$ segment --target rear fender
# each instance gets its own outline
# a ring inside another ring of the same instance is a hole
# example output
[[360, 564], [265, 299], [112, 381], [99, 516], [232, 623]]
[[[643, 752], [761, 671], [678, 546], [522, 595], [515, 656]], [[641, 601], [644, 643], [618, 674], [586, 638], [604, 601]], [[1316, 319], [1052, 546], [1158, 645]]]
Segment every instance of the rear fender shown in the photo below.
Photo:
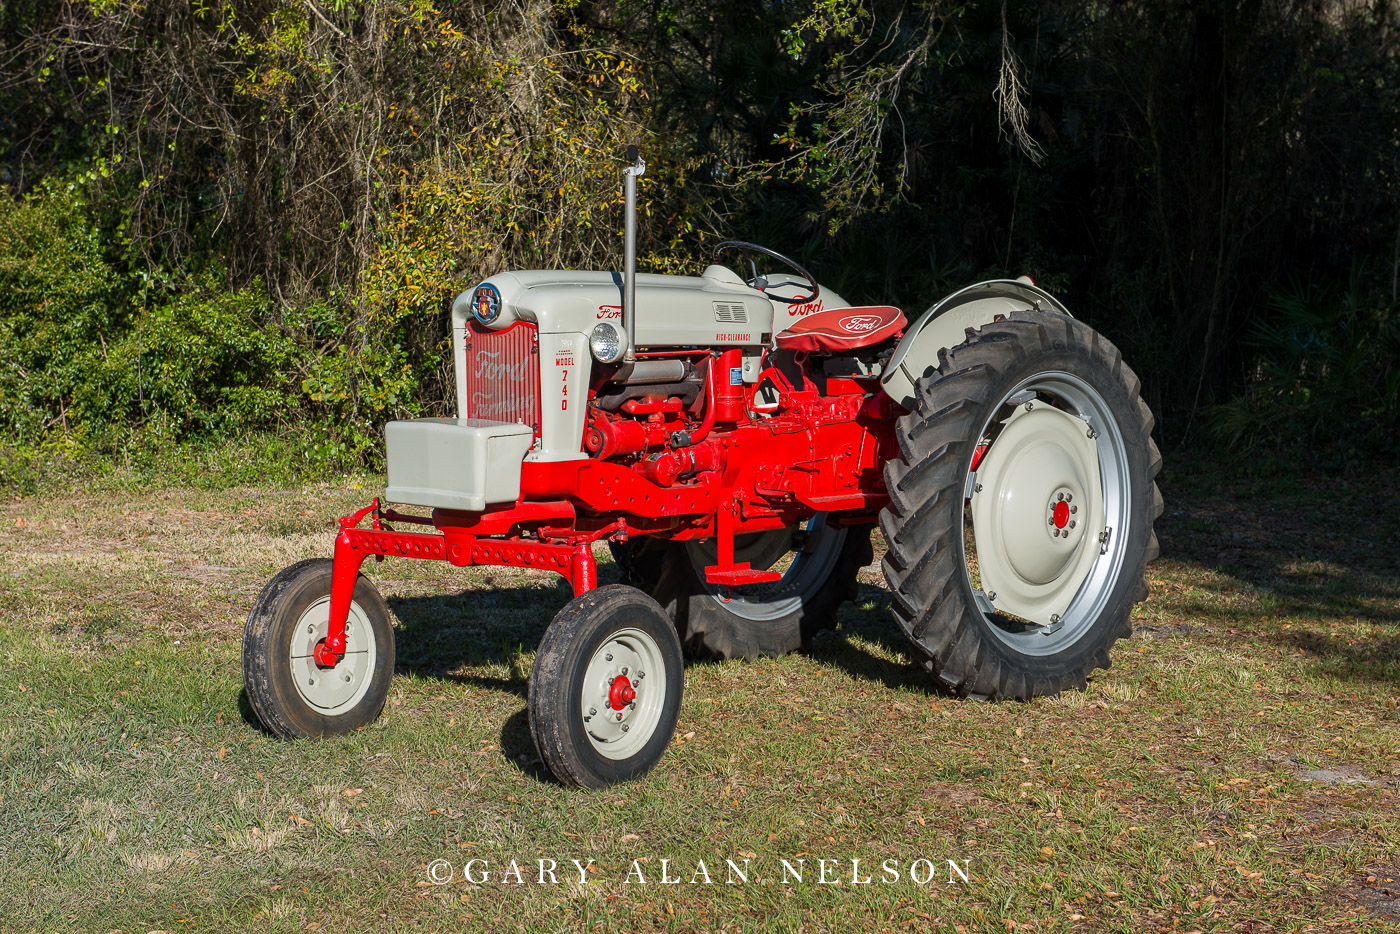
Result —
[[1023, 278], [1015, 280], [989, 280], [966, 287], [945, 297], [925, 311], [906, 331], [889, 362], [881, 381], [884, 392], [893, 400], [909, 410], [914, 406], [916, 380], [937, 370], [940, 352], [965, 342], [967, 329], [984, 327], [998, 317], [1018, 311], [1053, 311], [1069, 316], [1069, 311], [1053, 296]]

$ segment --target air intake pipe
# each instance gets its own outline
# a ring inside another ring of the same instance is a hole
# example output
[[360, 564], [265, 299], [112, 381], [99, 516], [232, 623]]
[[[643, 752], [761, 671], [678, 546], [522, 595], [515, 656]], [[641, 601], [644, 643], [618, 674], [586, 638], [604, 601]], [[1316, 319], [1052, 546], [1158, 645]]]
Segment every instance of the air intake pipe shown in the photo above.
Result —
[[636, 179], [645, 173], [646, 164], [640, 157], [638, 147], [629, 144], [627, 152], [631, 165], [624, 169], [624, 196], [625, 206], [623, 307], [622, 312], [626, 346], [623, 358], [624, 363], [635, 362], [635, 321], [636, 315], [635, 298], [636, 232]]

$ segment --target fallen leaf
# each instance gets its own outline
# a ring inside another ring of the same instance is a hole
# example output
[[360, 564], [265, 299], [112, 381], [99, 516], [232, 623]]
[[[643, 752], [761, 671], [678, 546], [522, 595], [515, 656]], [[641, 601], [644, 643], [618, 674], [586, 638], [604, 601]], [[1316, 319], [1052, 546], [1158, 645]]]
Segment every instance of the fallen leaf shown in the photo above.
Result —
[[27, 523], [25, 517], [18, 517], [15, 521], [16, 528], [22, 528], [26, 527]]
[[348, 797], [354, 797], [363, 793], [363, 788], [351, 788], [346, 790], [342, 793]]
[[627, 833], [620, 838], [620, 842], [625, 843], [636, 841], [640, 839], [639, 835], [635, 833]]
[[217, 758], [221, 759], [225, 757], [227, 750], [226, 746], [221, 746], [221, 747], [217, 755]]

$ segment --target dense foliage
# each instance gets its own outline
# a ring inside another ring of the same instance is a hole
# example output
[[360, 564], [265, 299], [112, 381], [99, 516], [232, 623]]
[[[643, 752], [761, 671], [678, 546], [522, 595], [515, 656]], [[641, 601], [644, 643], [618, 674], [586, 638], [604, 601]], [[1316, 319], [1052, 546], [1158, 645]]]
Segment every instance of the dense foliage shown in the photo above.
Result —
[[446, 410], [445, 308], [456, 291], [503, 267], [615, 267], [620, 252], [619, 155], [628, 141], [645, 148], [643, 266], [693, 270], [716, 237], [740, 234], [801, 258], [847, 298], [917, 309], [977, 276], [1030, 274], [1121, 345], [1141, 375], [1168, 442], [1213, 434], [1237, 446], [1346, 438], [1369, 449], [1391, 444], [1397, 425], [1397, 270], [1400, 266], [1400, 18], [1389, 0], [1195, 0], [1179, 4], [1095, 4], [1058, 0], [951, 3], [821, 0], [792, 4], [522, 1], [505, 2], [219, 0], [0, 0], [0, 271], [0, 426], [11, 449], [48, 443], [101, 452], [246, 431], [277, 431], [318, 462], [364, 462], [384, 418]]

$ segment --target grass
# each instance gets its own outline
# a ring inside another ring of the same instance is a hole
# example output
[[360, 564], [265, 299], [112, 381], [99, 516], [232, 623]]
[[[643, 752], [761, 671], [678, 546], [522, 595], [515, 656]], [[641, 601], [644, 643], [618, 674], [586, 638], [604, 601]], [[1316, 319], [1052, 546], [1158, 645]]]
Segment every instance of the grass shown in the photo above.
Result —
[[[523, 702], [535, 644], [569, 592], [548, 574], [397, 561], [369, 566], [399, 625], [399, 670], [382, 720], [350, 737], [301, 744], [276, 741], [258, 728], [241, 693], [240, 636], [250, 600], [280, 566], [329, 552], [333, 522], [377, 492], [373, 477], [314, 487], [109, 484], [9, 499], [0, 515], [0, 931], [676, 930], [1195, 931], [1363, 931], [1400, 929], [1397, 782], [1400, 777], [1400, 498], [1385, 477], [1222, 479], [1207, 469], [1164, 478], [1163, 558], [1150, 568], [1153, 596], [1135, 612], [1136, 631], [1084, 693], [990, 706], [940, 696], [907, 654], [886, 609], [888, 597], [877, 569], [863, 571], [861, 597], [808, 657], [690, 666], [679, 731], [662, 764], [644, 781], [600, 793], [562, 789], [539, 771]], [[428, 864], [443, 858], [454, 866], [450, 885], [432, 885]], [[470, 859], [490, 864], [484, 884], [461, 878]], [[556, 861], [558, 884], [539, 884], [539, 859]], [[803, 882], [784, 881], [783, 859], [804, 871]], [[571, 860], [594, 863], [582, 886]], [[728, 859], [750, 872], [730, 885]], [[949, 859], [968, 873], [950, 883]], [[901, 881], [879, 871], [891, 859]]]

